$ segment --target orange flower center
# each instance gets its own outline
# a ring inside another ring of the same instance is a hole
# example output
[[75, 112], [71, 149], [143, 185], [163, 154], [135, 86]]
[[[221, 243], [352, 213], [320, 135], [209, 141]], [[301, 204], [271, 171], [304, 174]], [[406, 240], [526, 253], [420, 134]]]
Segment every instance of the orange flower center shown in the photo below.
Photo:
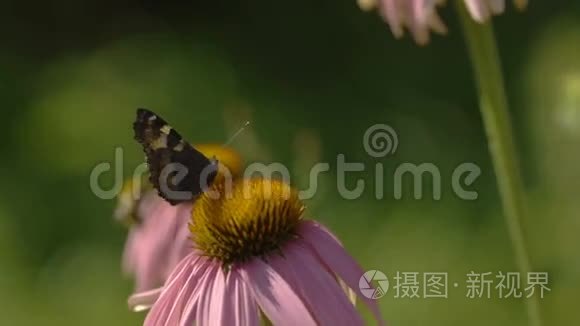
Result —
[[283, 244], [296, 236], [296, 227], [301, 219], [305, 207], [298, 197], [298, 193], [287, 184], [280, 181], [256, 178], [235, 180], [229, 185], [223, 182], [217, 182], [207, 191], [200, 195], [193, 205], [191, 222], [189, 227], [196, 245], [205, 255], [220, 260], [227, 268], [235, 263], [246, 261], [254, 257], [263, 257], [271, 252], [278, 251]]

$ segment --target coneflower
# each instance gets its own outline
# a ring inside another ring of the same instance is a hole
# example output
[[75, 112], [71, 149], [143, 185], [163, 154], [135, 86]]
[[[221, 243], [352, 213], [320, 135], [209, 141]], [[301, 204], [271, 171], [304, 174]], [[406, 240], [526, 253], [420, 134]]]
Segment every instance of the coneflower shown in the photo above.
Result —
[[[336, 237], [327, 229], [317, 222], [303, 219], [304, 206], [298, 197], [297, 191], [281, 181], [256, 178], [234, 181], [230, 188], [224, 183], [216, 182], [194, 202], [189, 226], [192, 242], [190, 251], [174, 269], [162, 288], [134, 295], [129, 300], [129, 305], [137, 310], [152, 306], [145, 320], [145, 325], [260, 325], [262, 317], [276, 325], [363, 325], [363, 321], [341, 286], [342, 281], [351, 289], [356, 289], [360, 278], [364, 272], [358, 264], [344, 249]], [[375, 301], [361, 297], [373, 313], [378, 322], [383, 324]]]

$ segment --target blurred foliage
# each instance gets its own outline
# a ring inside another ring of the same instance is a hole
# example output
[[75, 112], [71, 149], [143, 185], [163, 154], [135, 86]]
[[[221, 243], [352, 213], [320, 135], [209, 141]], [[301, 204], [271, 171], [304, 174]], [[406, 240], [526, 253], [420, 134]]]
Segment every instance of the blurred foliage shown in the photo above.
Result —
[[[383, 270], [389, 277], [398, 271], [448, 271], [450, 281], [463, 282], [468, 271], [513, 271], [512, 256], [501, 213], [464, 46], [451, 7], [442, 11], [451, 31], [446, 38], [435, 37], [429, 47], [416, 47], [409, 38], [396, 42], [378, 16], [360, 12], [353, 1], [290, 2], [282, 4], [265, 1], [242, 2], [148, 1], [129, 2], [60, 0], [55, 2], [7, 3], [1, 14], [0, 87], [3, 119], [0, 172], [4, 185], [0, 190], [0, 304], [6, 325], [137, 325], [143, 317], [128, 311], [125, 301], [132, 284], [121, 277], [119, 264], [125, 231], [110, 218], [114, 203], [97, 198], [89, 189], [89, 172], [100, 162], [113, 160], [115, 146], [123, 147], [126, 176], [143, 158], [132, 138], [131, 124], [136, 106], [154, 108], [193, 142], [223, 142], [248, 118], [253, 126], [232, 143], [250, 161], [274, 161], [288, 164], [298, 184], [304, 185], [310, 164], [319, 160], [331, 163], [332, 170], [321, 177], [320, 189], [309, 203], [309, 214], [329, 225], [365, 267]], [[530, 220], [524, 221], [535, 270], [550, 272], [552, 290], [541, 302], [546, 325], [579, 324], [580, 313], [575, 306], [580, 287], [579, 236], [580, 128], [580, 5], [576, 1], [532, 1], [524, 14], [510, 13], [494, 19], [507, 79], [529, 195]], [[393, 299], [391, 291], [379, 302], [387, 320], [394, 325], [488, 325], [524, 325], [524, 306], [518, 300], [465, 299], [465, 287], [450, 288], [448, 300], [424, 299]], [[369, 190], [357, 201], [342, 200], [336, 189], [336, 154], [344, 153], [348, 161], [365, 161], [368, 170], [348, 178], [351, 187], [356, 177], [365, 179], [368, 190], [374, 186], [372, 168], [378, 161], [367, 156], [362, 145], [364, 130], [375, 123], [387, 123], [397, 131], [400, 140], [398, 152], [379, 161], [385, 165], [385, 198], [377, 201]], [[402, 162], [437, 164], [443, 177], [443, 200], [414, 200], [409, 190], [401, 201], [392, 199], [393, 170]], [[480, 194], [477, 201], [462, 201], [453, 195], [450, 182], [453, 169], [463, 161], [479, 164], [483, 173], [474, 186]], [[111, 186], [114, 176], [107, 174], [102, 184]]]

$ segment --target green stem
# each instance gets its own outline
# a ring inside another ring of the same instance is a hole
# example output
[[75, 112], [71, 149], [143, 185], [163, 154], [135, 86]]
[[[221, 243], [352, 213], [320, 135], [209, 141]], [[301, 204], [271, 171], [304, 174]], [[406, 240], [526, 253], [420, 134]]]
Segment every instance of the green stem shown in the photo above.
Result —
[[[518, 167], [518, 161], [513, 136], [501, 67], [491, 22], [481, 24], [472, 20], [462, 1], [456, 0], [457, 7], [463, 28], [473, 67], [478, 91], [480, 108], [488, 141], [489, 150], [491, 155], [503, 208], [505, 218], [516, 261], [517, 267], [523, 278], [531, 271], [530, 261], [527, 251], [522, 228], [522, 223], [525, 214], [524, 197], [522, 182]], [[526, 305], [530, 326], [541, 326], [539, 303], [536, 296], [526, 299]]]

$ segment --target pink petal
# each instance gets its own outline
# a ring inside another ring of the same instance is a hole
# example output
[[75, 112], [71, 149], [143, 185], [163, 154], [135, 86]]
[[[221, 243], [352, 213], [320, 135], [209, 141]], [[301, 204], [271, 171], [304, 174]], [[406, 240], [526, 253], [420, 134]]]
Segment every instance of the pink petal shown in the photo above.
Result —
[[211, 305], [212, 301], [213, 289], [215, 283], [218, 282], [219, 273], [221, 273], [219, 265], [215, 264], [211, 264], [206, 272], [207, 277], [202, 284], [200, 283], [199, 293], [200, 295], [197, 304], [196, 320], [195, 324], [201, 326], [211, 325], [213, 316], [212, 313], [212, 309]]
[[480, 23], [484, 23], [489, 17], [490, 14], [486, 4], [483, 3], [483, 0], [465, 0], [465, 4], [469, 12], [474, 20]]
[[420, 13], [420, 17], [422, 17], [423, 23], [430, 27], [435, 33], [442, 34], [447, 34], [447, 29], [445, 25], [439, 16], [437, 9], [438, 5], [442, 4], [442, 0], [424, 0], [423, 9]]
[[226, 283], [227, 288], [226, 291], [227, 294], [224, 298], [224, 307], [227, 309], [223, 311], [222, 321], [224, 325], [255, 326], [260, 325], [260, 317], [258, 308], [256, 303], [252, 297], [250, 290], [242, 280], [240, 275], [236, 270], [232, 270], [228, 276]]
[[257, 302], [261, 309], [270, 321], [275, 325], [316, 325], [315, 321], [303, 302], [287, 282], [270, 266], [257, 257], [239, 268], [240, 275], [246, 284], [251, 290]]
[[137, 263], [137, 256], [136, 252], [137, 248], [137, 242], [136, 238], [138, 237], [138, 233], [134, 226], [128, 233], [126, 243], [123, 251], [122, 258], [122, 269], [123, 273], [129, 276], [134, 274], [136, 269]]
[[183, 313], [183, 309], [179, 309], [183, 306], [183, 301], [192, 290], [195, 285], [196, 276], [200, 274], [198, 271], [202, 270], [207, 263], [205, 258], [199, 256], [197, 252], [193, 252], [182, 260], [176, 267], [174, 272], [170, 275], [159, 298], [155, 303], [145, 320], [144, 325], [149, 326], [165, 325], [171, 320], [179, 319]]
[[397, 2], [399, 0], [380, 0], [379, 12], [385, 20], [389, 26], [393, 35], [397, 38], [402, 37], [404, 33], [403, 31], [401, 19], [399, 15], [399, 10]]
[[200, 268], [198, 272], [201, 275], [188, 301], [184, 308], [179, 325], [184, 326], [190, 326], [199, 323], [199, 318], [198, 309], [200, 301], [201, 296], [207, 291], [208, 285], [214, 277], [215, 271], [219, 269], [219, 264], [210, 260], [206, 260], [204, 268]]
[[183, 283], [188, 275], [187, 272], [191, 270], [188, 257], [187, 257], [177, 266], [175, 271], [168, 280], [159, 298], [152, 307], [150, 311], [147, 315], [144, 322], [144, 326], [151, 326], [164, 325], [171, 307], [171, 299], [177, 295], [180, 288], [179, 285]]
[[411, 8], [413, 15], [415, 18], [415, 20], [421, 24], [425, 24], [427, 20], [426, 11], [427, 13], [427, 4], [425, 0], [420, 0], [416, 1], [411, 2]]
[[[224, 273], [219, 264], [210, 263], [211, 267], [209, 268], [191, 296], [191, 301], [185, 309], [184, 318], [178, 323], [174, 323], [172, 319], [168, 321], [168, 325], [176, 325], [189, 326], [194, 324], [199, 325], [225, 325], [256, 326], [260, 325], [259, 311], [255, 302], [251, 296], [249, 290], [241, 280], [239, 274], [235, 271], [228, 272], [227, 277]], [[200, 311], [200, 307], [209, 311]], [[209, 283], [213, 283], [210, 289]]]
[[135, 294], [129, 297], [128, 302], [129, 308], [135, 312], [144, 311], [150, 309], [152, 305], [156, 302], [162, 292], [163, 288], [159, 288], [151, 290]]
[[429, 31], [427, 26], [418, 14], [421, 12], [424, 5], [425, 0], [407, 1], [402, 1], [398, 0], [399, 6], [398, 10], [403, 19], [402, 25], [407, 27], [411, 32], [413, 37], [418, 44], [426, 44], [429, 39]]
[[222, 268], [218, 267], [216, 270], [212, 288], [208, 292], [210, 296], [209, 299], [209, 312], [206, 319], [201, 322], [200, 321], [200, 325], [210, 325], [212, 322], [215, 325], [225, 325], [222, 321], [224, 312], [226, 310], [224, 306], [224, 299], [227, 294], [226, 291], [226, 272]]
[[318, 324], [323, 325], [363, 325], [365, 324], [345, 293], [335, 279], [318, 260], [310, 250], [302, 245], [294, 243], [290, 243], [284, 249], [284, 257], [272, 257], [269, 262], [272, 266], [294, 289], [305, 302], [316, 319]]
[[143, 194], [143, 197], [139, 201], [137, 208], [137, 216], [140, 217], [148, 216], [154, 210], [158, 209], [160, 201], [164, 199], [158, 196], [157, 191], [151, 190]]
[[163, 284], [169, 274], [181, 259], [187, 255], [188, 251], [183, 249], [190, 249], [192, 243], [188, 240], [187, 229], [187, 222], [191, 208], [191, 204], [182, 204], [175, 206], [170, 205], [157, 195], [154, 191], [149, 191], [138, 205], [138, 215], [142, 220], [141, 224], [132, 227], [128, 236], [123, 256], [123, 269], [126, 274], [134, 275], [137, 292], [149, 290]]
[[192, 259], [191, 264], [192, 268], [188, 271], [189, 275], [184, 283], [179, 285], [182, 287], [176, 297], [172, 299], [173, 302], [172, 307], [167, 317], [167, 324], [172, 325], [177, 325], [183, 316], [186, 303], [190, 298], [196, 287], [198, 280], [205, 270], [208, 264], [205, 263], [205, 258], [198, 256]]
[[186, 203], [177, 205], [176, 217], [175, 215], [173, 225], [175, 229], [173, 232], [173, 236], [170, 240], [171, 244], [165, 256], [167, 260], [165, 275], [169, 275], [172, 269], [186, 256], [190, 253], [194, 243], [190, 239], [191, 234], [188, 227], [188, 223], [191, 216], [192, 204]]
[[[363, 269], [357, 263], [344, 249], [331, 233], [318, 223], [311, 221], [303, 221], [300, 226], [299, 233], [303, 238], [317, 254], [320, 260], [333, 271], [353, 290], [358, 289], [358, 283], [360, 278], [364, 273]], [[367, 298], [357, 291], [360, 297], [372, 311], [375, 317], [380, 324], [384, 324], [376, 302], [376, 301]]]
[[439, 16], [437, 12], [434, 11], [432, 15], [429, 16], [429, 21], [428, 23], [431, 29], [433, 29], [435, 33], [441, 34], [445, 34], [447, 33], [447, 29], [445, 25]]

